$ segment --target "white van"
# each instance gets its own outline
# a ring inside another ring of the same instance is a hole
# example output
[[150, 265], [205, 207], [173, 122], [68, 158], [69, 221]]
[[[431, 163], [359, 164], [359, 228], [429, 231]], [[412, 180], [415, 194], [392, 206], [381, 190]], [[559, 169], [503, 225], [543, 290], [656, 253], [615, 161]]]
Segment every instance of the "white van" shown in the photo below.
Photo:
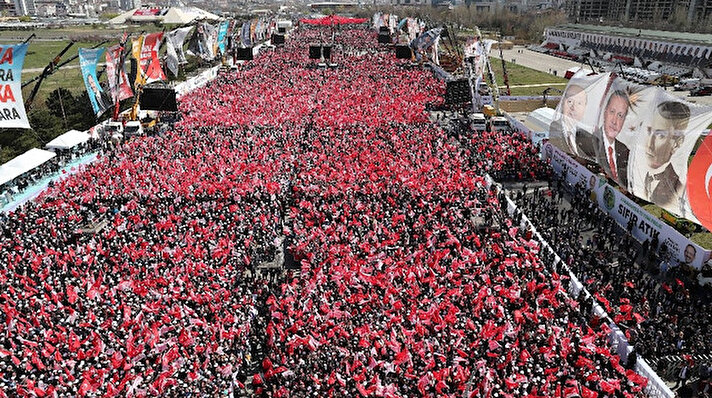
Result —
[[491, 118], [490, 122], [492, 131], [507, 131], [511, 129], [511, 127], [508, 121], [505, 117], [497, 116], [495, 116]]
[[471, 125], [472, 130], [475, 130], [481, 132], [486, 131], [487, 127], [487, 121], [483, 113], [474, 113], [470, 115]]

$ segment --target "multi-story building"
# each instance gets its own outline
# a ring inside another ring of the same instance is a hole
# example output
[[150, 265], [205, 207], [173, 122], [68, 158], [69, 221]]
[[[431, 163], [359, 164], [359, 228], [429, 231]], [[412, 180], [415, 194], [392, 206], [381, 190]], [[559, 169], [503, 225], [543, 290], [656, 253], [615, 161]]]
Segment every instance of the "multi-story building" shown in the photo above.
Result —
[[20, 16], [27, 15], [35, 15], [35, 4], [34, 0], [14, 0], [16, 15]]
[[587, 21], [620, 22], [646, 22], [663, 21], [674, 19], [684, 22], [692, 23], [709, 18], [712, 14], [712, 1], [708, 0], [566, 0], [565, 8], [570, 20], [583, 23]]

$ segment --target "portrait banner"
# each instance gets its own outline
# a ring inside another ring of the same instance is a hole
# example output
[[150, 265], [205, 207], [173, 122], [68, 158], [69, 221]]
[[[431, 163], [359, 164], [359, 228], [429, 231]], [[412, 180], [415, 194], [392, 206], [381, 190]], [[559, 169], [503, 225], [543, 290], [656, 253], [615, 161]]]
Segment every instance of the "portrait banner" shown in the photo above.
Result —
[[610, 74], [587, 76], [581, 73], [572, 77], [556, 109], [554, 117], [549, 130], [549, 139], [552, 144], [569, 154], [589, 160], [595, 160], [596, 156], [594, 137], [593, 139], [594, 127], [598, 119], [600, 103], [610, 79]]
[[183, 51], [183, 44], [185, 39], [192, 28], [191, 27], [182, 28], [176, 29], [166, 34], [166, 67], [172, 72], [174, 76], [178, 76], [179, 70], [179, 65], [186, 63], [185, 55]]
[[250, 47], [252, 42], [251, 43], [250, 30], [250, 22], [249, 21], [245, 22], [244, 22], [241, 28], [241, 41], [243, 46], [246, 47]]
[[30, 129], [22, 96], [21, 83], [21, 78], [24, 61], [28, 46], [27, 42], [22, 44], [6, 45], [0, 45], [0, 70], [2, 83], [0, 87], [0, 128], [17, 128]]
[[219, 24], [217, 31], [217, 45], [218, 49], [221, 54], [225, 54], [227, 47], [227, 36], [229, 24], [229, 21], [224, 21]]
[[101, 115], [110, 105], [107, 100], [103, 98], [103, 91], [98, 82], [97, 73], [97, 65], [99, 60], [104, 53], [104, 48], [89, 49], [81, 48], [79, 50], [79, 56], [80, 68], [91, 105], [96, 116]]
[[604, 211], [626, 230], [631, 226], [631, 234], [640, 242], [657, 240], [659, 245], [665, 245], [665, 254], [663, 259], [668, 260], [674, 263], [684, 263], [698, 269], [710, 258], [710, 252], [691, 241], [672, 227], [654, 216], [630, 199], [622, 192], [606, 182], [605, 178], [593, 173], [563, 151], [549, 143], [545, 143], [543, 151], [545, 158], [549, 160], [555, 172], [561, 176], [570, 185], [591, 192], [592, 198], [597, 204]]
[[596, 163], [604, 174], [627, 192], [677, 215], [712, 229], [712, 190], [709, 185], [712, 180], [712, 145], [706, 140], [700, 143], [700, 137], [706, 133], [712, 121], [712, 107], [694, 104], [676, 96], [659, 87], [637, 85], [612, 74], [585, 76], [580, 72], [572, 78], [557, 108], [555, 118], [550, 127], [550, 142], [570, 154]]
[[129, 98], [133, 96], [133, 94], [129, 80], [124, 67], [121, 62], [122, 58], [122, 53], [124, 49], [121, 45], [114, 45], [116, 46], [109, 47], [106, 52], [106, 69], [111, 95], [113, 102], [117, 102]]

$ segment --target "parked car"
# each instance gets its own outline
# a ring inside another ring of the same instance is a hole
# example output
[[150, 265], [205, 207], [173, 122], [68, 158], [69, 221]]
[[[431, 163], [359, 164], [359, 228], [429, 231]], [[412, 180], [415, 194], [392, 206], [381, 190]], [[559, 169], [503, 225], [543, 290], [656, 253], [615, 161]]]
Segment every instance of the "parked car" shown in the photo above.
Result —
[[712, 95], [712, 86], [704, 86], [702, 87], [698, 87], [690, 91], [690, 96], [703, 96]]
[[700, 79], [696, 78], [693, 78], [689, 79], [684, 79], [674, 86], [674, 90], [679, 91], [691, 90], [697, 87], [700, 83]]

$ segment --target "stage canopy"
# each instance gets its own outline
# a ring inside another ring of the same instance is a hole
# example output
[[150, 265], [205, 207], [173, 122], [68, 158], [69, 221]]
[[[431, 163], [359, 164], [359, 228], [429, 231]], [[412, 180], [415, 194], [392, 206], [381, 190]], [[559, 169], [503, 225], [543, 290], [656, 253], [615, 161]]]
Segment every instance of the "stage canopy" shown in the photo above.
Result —
[[310, 19], [301, 19], [300, 23], [312, 25], [331, 25], [354, 24], [360, 24], [368, 22], [368, 18], [354, 18], [346, 17], [335, 15], [331, 15], [322, 18]]
[[88, 133], [80, 131], [75, 130], [71, 130], [57, 137], [44, 146], [48, 149], [70, 149], [76, 146], [88, 141], [90, 137]]
[[56, 156], [56, 154], [50, 151], [33, 148], [19, 156], [0, 166], [0, 186], [27, 172], [37, 167]]

